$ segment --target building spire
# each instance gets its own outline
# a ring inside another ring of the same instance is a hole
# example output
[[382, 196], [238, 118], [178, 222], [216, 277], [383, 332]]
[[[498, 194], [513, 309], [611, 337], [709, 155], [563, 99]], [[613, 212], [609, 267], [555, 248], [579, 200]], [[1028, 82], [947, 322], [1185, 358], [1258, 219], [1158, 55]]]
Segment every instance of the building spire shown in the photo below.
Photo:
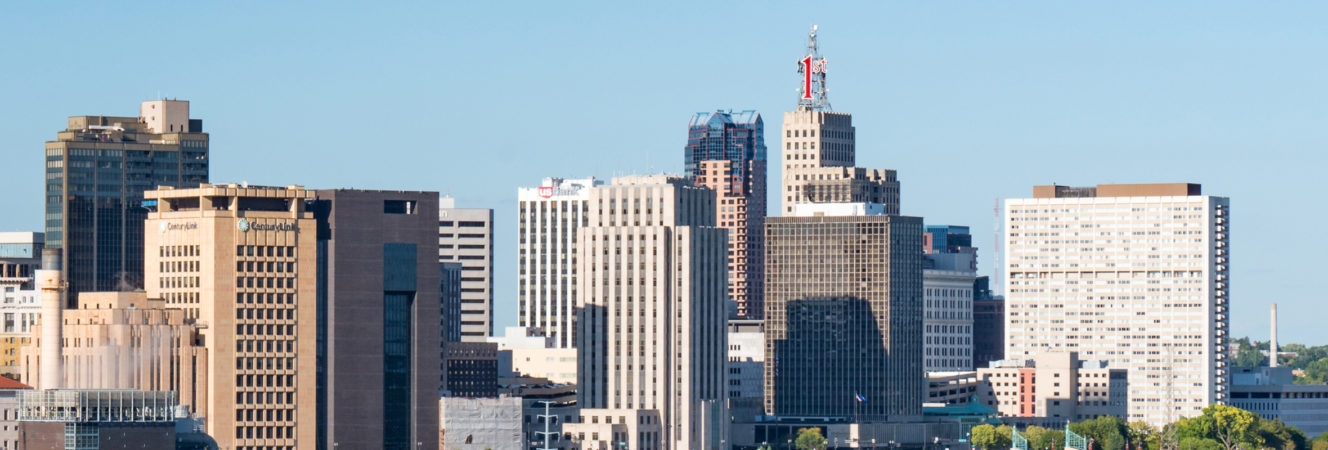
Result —
[[806, 55], [797, 62], [801, 84], [799, 88], [800, 97], [798, 104], [799, 109], [822, 110], [831, 111], [830, 104], [828, 100], [826, 82], [826, 59], [820, 56], [818, 47], [817, 36], [818, 27], [813, 25], [809, 34], [808, 46]]

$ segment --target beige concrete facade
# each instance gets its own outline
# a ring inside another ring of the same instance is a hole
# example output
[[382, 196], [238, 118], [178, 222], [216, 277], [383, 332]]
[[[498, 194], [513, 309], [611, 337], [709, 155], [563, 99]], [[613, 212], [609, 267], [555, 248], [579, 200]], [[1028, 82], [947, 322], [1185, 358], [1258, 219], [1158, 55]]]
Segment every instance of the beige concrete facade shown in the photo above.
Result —
[[[578, 402], [589, 422], [579, 426], [594, 426], [602, 417], [631, 418], [624, 424], [632, 448], [691, 449], [716, 447], [725, 434], [728, 417], [725, 400], [727, 232], [715, 226], [715, 195], [712, 190], [696, 186], [682, 178], [661, 175], [614, 178], [612, 184], [591, 188], [589, 224], [579, 230], [578, 290], [583, 311], [578, 320]], [[609, 442], [613, 433], [590, 431], [599, 434], [599, 443]], [[658, 422], [639, 424], [643, 417], [658, 418]]]
[[1227, 401], [1230, 375], [1228, 366], [1230, 223], [1229, 199], [1199, 194], [1199, 185], [1181, 183], [1157, 185], [1107, 185], [1084, 188], [1053, 186], [1035, 188], [1034, 198], [1005, 200], [1004, 278], [1006, 282], [1006, 359], [1027, 359], [1043, 352], [1076, 352], [1085, 360], [1102, 360], [1129, 369], [1128, 421], [1145, 421], [1157, 426], [1200, 414], [1205, 406]]
[[[716, 221], [719, 228], [729, 230], [728, 272], [728, 294], [736, 309], [732, 316], [745, 319], [759, 319], [763, 313], [764, 246], [762, 236], [766, 215], [766, 186], [757, 186], [750, 182], [745, 183], [735, 172], [732, 160], [710, 160], [700, 162], [700, 169], [695, 177], [696, 184], [710, 188], [716, 192]], [[746, 161], [752, 180], [766, 181], [765, 161]]]
[[801, 203], [878, 203], [884, 205], [886, 214], [900, 215], [900, 186], [894, 170], [878, 170], [855, 167], [855, 131], [850, 114], [800, 107], [784, 114], [782, 141], [782, 197], [785, 215], [793, 214], [795, 205]]
[[1041, 417], [1060, 424], [1067, 420], [1080, 421], [1105, 415], [1124, 418], [1128, 411], [1128, 385], [1126, 369], [1107, 368], [1099, 361], [1080, 361], [1075, 352], [1047, 352], [1036, 355], [1031, 360], [1015, 361], [1007, 360], [994, 363], [992, 368], [982, 368], [977, 371], [978, 389], [978, 402], [995, 409], [1002, 415], [1010, 417]]
[[[166, 308], [162, 301], [148, 298], [144, 292], [87, 292], [79, 294], [79, 309], [63, 310], [61, 354], [63, 362], [60, 386], [69, 389], [127, 389], [176, 392], [181, 404], [189, 407], [191, 411], [203, 411], [207, 406], [208, 362], [207, 351], [199, 342], [199, 330], [187, 319], [184, 310]], [[41, 338], [22, 349], [23, 380], [36, 380], [41, 370]], [[41, 336], [42, 323], [33, 329], [33, 336]]]
[[439, 201], [438, 237], [439, 261], [443, 263], [458, 262], [462, 265], [461, 284], [460, 337], [462, 342], [483, 342], [493, 334], [493, 209], [456, 208], [454, 198], [442, 197]]
[[205, 185], [188, 189], [162, 189], [145, 192], [145, 199], [157, 201], [156, 210], [148, 214], [145, 236], [147, 296], [163, 299], [168, 306], [181, 309], [202, 328], [200, 335], [209, 357], [206, 405], [198, 413], [206, 419], [207, 431], [223, 449], [280, 449], [313, 448], [316, 440], [316, 343], [317, 332], [315, 218], [304, 207], [316, 194], [300, 187], [247, 187], [232, 185]]

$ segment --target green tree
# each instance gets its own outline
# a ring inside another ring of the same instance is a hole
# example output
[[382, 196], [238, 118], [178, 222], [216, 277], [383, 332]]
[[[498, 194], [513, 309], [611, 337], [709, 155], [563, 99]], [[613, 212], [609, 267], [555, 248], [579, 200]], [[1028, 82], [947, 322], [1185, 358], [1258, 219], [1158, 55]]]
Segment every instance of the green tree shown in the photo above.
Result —
[[1063, 448], [1065, 442], [1064, 437], [1064, 432], [1060, 430], [1048, 429], [1036, 426], [1030, 426], [1025, 429], [1024, 435], [1028, 440], [1030, 448], [1035, 449], [1056, 449]]
[[1212, 429], [1214, 437], [1227, 450], [1233, 450], [1240, 448], [1243, 444], [1257, 446], [1256, 437], [1252, 432], [1257, 418], [1253, 413], [1234, 407], [1223, 405], [1211, 405], [1203, 410], [1203, 417], [1212, 416]]
[[1158, 436], [1158, 430], [1146, 422], [1138, 421], [1127, 424], [1127, 436], [1130, 443], [1138, 448], [1147, 448], [1156, 445], [1156, 441]]
[[1070, 429], [1081, 436], [1092, 439], [1094, 448], [1108, 450], [1121, 450], [1125, 448], [1127, 443], [1128, 427], [1124, 421], [1114, 416], [1101, 416], [1096, 418], [1069, 425]]
[[971, 436], [971, 443], [976, 447], [984, 449], [1006, 449], [1011, 446], [1012, 430], [1009, 426], [1005, 425], [995, 426], [987, 424], [983, 424], [974, 427], [970, 430]]
[[798, 450], [823, 450], [827, 449], [827, 440], [822, 434], [819, 428], [811, 427], [806, 428], [802, 428], [798, 430], [798, 435], [794, 442], [795, 446]]
[[998, 448], [996, 437], [996, 427], [988, 424], [983, 424], [972, 427], [970, 431], [970, 435], [971, 443], [975, 446], [982, 449], [987, 449]]

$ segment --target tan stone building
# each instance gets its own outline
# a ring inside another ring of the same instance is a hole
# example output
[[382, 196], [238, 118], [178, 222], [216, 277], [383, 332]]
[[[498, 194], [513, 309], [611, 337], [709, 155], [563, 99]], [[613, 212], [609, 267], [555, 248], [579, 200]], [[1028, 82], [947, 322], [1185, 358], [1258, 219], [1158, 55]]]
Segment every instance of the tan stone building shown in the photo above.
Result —
[[318, 366], [316, 358], [318, 307], [316, 300], [316, 221], [306, 205], [316, 194], [301, 187], [247, 187], [231, 184], [182, 189], [163, 188], [145, 193], [146, 202], [157, 202], [146, 223], [145, 244], [148, 297], [162, 298], [169, 307], [180, 308], [201, 327], [200, 337], [209, 357], [207, 394], [198, 413], [206, 419], [207, 431], [221, 447], [239, 449], [283, 449], [312, 448], [317, 433], [316, 392]]
[[782, 175], [784, 214], [791, 216], [797, 203], [876, 203], [884, 205], [886, 214], [900, 215], [900, 186], [895, 170], [855, 168], [855, 132], [851, 114], [800, 107], [784, 114], [783, 131]]
[[588, 226], [580, 227], [577, 289], [582, 310], [578, 320], [578, 403], [582, 409], [580, 422], [563, 428], [581, 442], [582, 448], [596, 448], [624, 441], [630, 449], [690, 449], [715, 447], [726, 433], [728, 417], [725, 399], [727, 232], [715, 226], [715, 192], [695, 186], [683, 178], [659, 175], [614, 178], [612, 184], [591, 188]]
[[1028, 360], [1009, 360], [993, 362], [993, 367], [977, 369], [978, 403], [997, 409], [1002, 416], [1028, 418], [1046, 418], [1045, 423], [1058, 425], [1069, 421], [1080, 421], [1106, 415], [1124, 419], [1128, 410], [1128, 382], [1126, 369], [1108, 368], [1103, 361], [1081, 361], [1075, 352], [1048, 352], [1038, 354]]
[[1100, 360], [1129, 369], [1128, 421], [1143, 421], [1159, 426], [1199, 414], [1209, 405], [1229, 400], [1229, 322], [1230, 206], [1227, 198], [1202, 194], [1199, 184], [1177, 183], [1169, 184], [1103, 185], [1094, 187], [1034, 186], [1033, 197], [1004, 201], [1004, 278], [1007, 282], [1006, 301], [1005, 359], [1023, 360], [1044, 352], [1077, 352], [1084, 360]]
[[[167, 308], [161, 300], [148, 298], [144, 292], [84, 292], [79, 295], [79, 309], [68, 309], [63, 312], [62, 341], [63, 370], [60, 387], [68, 389], [127, 389], [177, 392], [181, 404], [189, 407], [191, 411], [201, 411], [207, 408], [206, 392], [209, 378], [207, 349], [201, 345], [199, 330], [187, 317], [183, 310]], [[41, 367], [40, 351], [41, 339], [36, 340], [22, 349], [23, 380], [37, 380]], [[33, 327], [33, 336], [41, 336], [42, 323]]]

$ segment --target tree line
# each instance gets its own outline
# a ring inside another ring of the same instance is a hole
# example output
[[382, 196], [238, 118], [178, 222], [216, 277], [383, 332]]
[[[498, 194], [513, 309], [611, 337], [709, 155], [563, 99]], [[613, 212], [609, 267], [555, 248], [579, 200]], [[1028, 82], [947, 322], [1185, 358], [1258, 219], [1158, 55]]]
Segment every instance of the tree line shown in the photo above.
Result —
[[[1303, 375], [1298, 375], [1294, 381], [1298, 384], [1321, 384], [1328, 383], [1328, 345], [1310, 347], [1299, 344], [1286, 344], [1279, 347], [1279, 365], [1285, 366], [1304, 371]], [[1237, 353], [1233, 363], [1237, 367], [1259, 367], [1268, 365], [1269, 359], [1266, 353], [1268, 349], [1268, 341], [1251, 341], [1248, 337], [1235, 339], [1231, 342], [1236, 345]]]
[[[1167, 425], [1160, 430], [1144, 422], [1126, 422], [1118, 417], [1106, 416], [1069, 424], [1069, 430], [1091, 440], [1091, 450], [1115, 450], [1136, 449], [1159, 450], [1246, 450], [1265, 449], [1290, 450], [1328, 450], [1328, 431], [1310, 440], [1297, 428], [1285, 424], [1280, 419], [1266, 420], [1248, 411], [1226, 405], [1213, 405], [1204, 409], [1202, 415], [1184, 419]], [[1012, 428], [1007, 425], [996, 426], [984, 424], [971, 429], [971, 442], [976, 447], [984, 449], [1009, 449], [1012, 444]], [[1060, 449], [1065, 447], [1065, 431], [1034, 426], [1019, 431], [1028, 441], [1030, 449]]]

